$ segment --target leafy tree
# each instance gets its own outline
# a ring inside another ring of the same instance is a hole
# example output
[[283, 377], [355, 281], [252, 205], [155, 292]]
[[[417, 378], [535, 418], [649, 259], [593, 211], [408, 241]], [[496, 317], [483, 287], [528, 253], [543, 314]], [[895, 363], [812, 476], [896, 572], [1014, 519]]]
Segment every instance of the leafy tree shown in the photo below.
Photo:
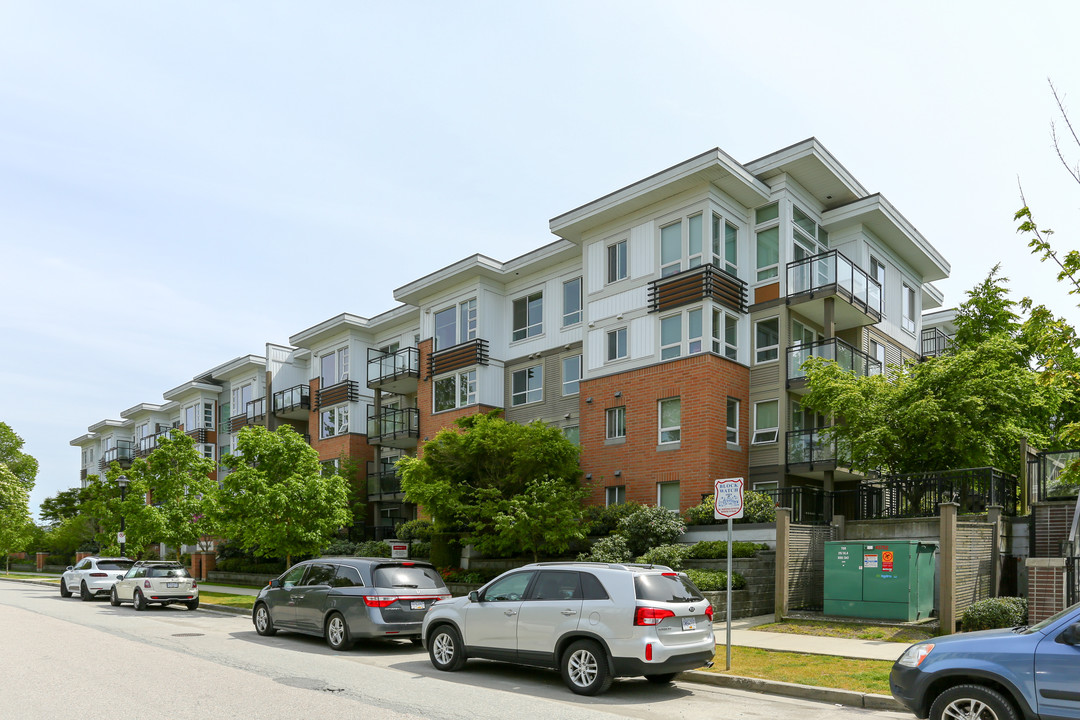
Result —
[[95, 541], [95, 531], [96, 525], [93, 518], [87, 515], [78, 515], [66, 519], [46, 531], [41, 540], [43, 546], [53, 554], [62, 555], [72, 558], [76, 551], [83, 550], [98, 552], [98, 547]]
[[291, 426], [284, 425], [272, 432], [259, 426], [249, 426], [241, 431], [236, 442], [236, 452], [225, 456], [221, 462], [232, 471], [225, 476], [219, 504], [222, 532], [235, 543], [259, 556], [286, 557], [287, 564], [291, 565], [293, 555], [316, 554], [333, 540], [338, 530], [350, 522], [347, 482], [339, 475], [324, 476], [315, 450]]
[[[432, 516], [436, 532], [460, 532], [462, 543], [472, 544], [482, 552], [504, 552], [512, 547], [500, 538], [499, 517], [515, 517], [527, 525], [521, 532], [531, 537], [533, 551], [566, 549], [559, 542], [549, 545], [551, 529], [542, 518], [550, 514], [552, 524], [566, 527], [571, 513], [580, 521], [582, 508], [572, 506], [580, 474], [577, 447], [567, 440], [561, 431], [538, 422], [525, 425], [508, 422], [494, 412], [461, 418], [456, 421], [457, 428], [445, 428], [424, 445], [422, 457], [401, 458], [398, 463], [405, 495]], [[526, 509], [511, 499], [527, 494], [539, 505], [534, 509]], [[537, 483], [559, 491], [546, 497], [538, 493]], [[509, 528], [509, 520], [502, 519], [502, 528]]]
[[496, 534], [485, 538], [485, 547], [500, 553], [509, 553], [520, 548], [532, 553], [534, 561], [538, 561], [541, 550], [554, 554], [562, 553], [568, 549], [572, 540], [584, 538], [586, 533], [582, 518], [582, 503], [588, 493], [586, 489], [571, 481], [546, 476], [526, 482], [524, 493], [508, 498], [504, 505], [505, 509], [496, 510], [494, 514]]
[[71, 488], [71, 489], [58, 492], [42, 501], [39, 514], [40, 519], [47, 525], [51, 527], [57, 527], [65, 521], [79, 515], [86, 494], [82, 488]]
[[15, 433], [11, 427], [4, 422], [0, 422], [0, 464], [6, 465], [8, 470], [21, 483], [28, 493], [34, 489], [38, 467], [37, 459], [21, 451], [25, 441]]
[[10, 571], [10, 560], [9, 553], [18, 550], [29, 540], [31, 526], [29, 507], [29, 493], [22, 480], [4, 463], [0, 461], [0, 552], [6, 556], [6, 571]]
[[123, 520], [126, 536], [125, 552], [132, 556], [139, 556], [149, 544], [155, 541], [161, 530], [159, 521], [145, 501], [150, 488], [142, 476], [132, 476], [126, 489], [122, 488], [119, 479], [126, 472], [114, 461], [103, 476], [91, 475], [87, 477], [86, 496], [83, 505], [84, 513], [93, 520], [94, 539], [102, 553], [119, 554], [119, 544], [117, 538]]
[[133, 487], [149, 489], [152, 504], [148, 511], [151, 517], [149, 523], [157, 530], [154, 539], [175, 550], [176, 558], [180, 559], [183, 545], [196, 545], [217, 531], [216, 519], [218, 484], [209, 477], [215, 468], [213, 461], [206, 459], [196, 447], [193, 439], [176, 428], [165, 437], [159, 438], [157, 446], [146, 459], [137, 459], [126, 473]]

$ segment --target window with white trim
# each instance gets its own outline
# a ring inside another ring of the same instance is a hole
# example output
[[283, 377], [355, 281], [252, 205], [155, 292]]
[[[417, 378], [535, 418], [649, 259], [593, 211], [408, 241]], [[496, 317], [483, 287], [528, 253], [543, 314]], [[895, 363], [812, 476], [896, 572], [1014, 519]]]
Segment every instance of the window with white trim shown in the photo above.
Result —
[[904, 282], [903, 287], [902, 328], [910, 333], [915, 333], [915, 323], [916, 301], [915, 290]]
[[659, 444], [677, 443], [681, 441], [681, 398], [677, 397], [660, 400], [658, 404]]
[[751, 444], [760, 444], [776, 442], [778, 438], [778, 399], [754, 403], [754, 433]]
[[886, 267], [884, 263], [877, 258], [871, 255], [870, 262], [870, 276], [877, 281], [880, 286], [880, 302], [879, 306], [882, 310], [882, 315], [884, 318], [885, 300], [885, 285]]
[[[320, 388], [326, 388], [349, 379], [349, 349], [347, 345], [322, 355], [320, 359]], [[234, 403], [234, 409], [238, 408]]]
[[319, 433], [320, 438], [324, 439], [349, 433], [349, 405], [342, 405], [326, 409], [320, 412]]
[[792, 346], [799, 345], [808, 345], [818, 341], [822, 338], [821, 334], [811, 327], [797, 320], [792, 319], [792, 334], [790, 340]]
[[536, 365], [531, 367], [515, 371], [511, 374], [511, 406], [518, 406], [543, 400], [543, 365]]
[[562, 326], [567, 327], [581, 322], [583, 318], [583, 309], [582, 278], [578, 277], [563, 283], [563, 309]]
[[711, 339], [713, 352], [724, 356], [732, 360], [738, 360], [738, 316], [720, 309], [714, 308], [712, 314], [712, 334]]
[[[693, 355], [703, 351], [703, 312], [701, 308], [695, 308], [686, 311], [677, 313], [660, 319], [661, 360], [676, 358], [685, 355]], [[686, 342], [682, 341], [685, 336]]]
[[794, 248], [793, 259], [797, 260], [818, 255], [826, 251], [827, 245], [827, 233], [805, 212], [793, 204], [792, 209], [792, 237]]
[[868, 345], [869, 354], [880, 363], [881, 372], [885, 370], [886, 347], [885, 344], [880, 343], [875, 340], [870, 339]]
[[755, 325], [755, 358], [757, 363], [776, 361], [779, 356], [779, 318], [775, 317], [758, 321]]
[[609, 331], [606, 333], [607, 349], [606, 357], [608, 361], [624, 359], [628, 356], [627, 337], [627, 328], [624, 327]]
[[514, 300], [512, 304], [512, 342], [537, 336], [543, 334], [543, 295], [542, 290]]
[[214, 424], [213, 403], [196, 402], [183, 408], [183, 424], [186, 433], [197, 429], [203, 429], [214, 430]]
[[457, 305], [444, 308], [434, 313], [434, 350], [438, 351], [477, 338], [478, 327], [477, 300], [473, 298], [462, 302]]
[[477, 373], [475, 369], [463, 372], [458, 372], [448, 376], [436, 379], [434, 383], [434, 399], [433, 412], [439, 412], [477, 404]]
[[703, 213], [696, 213], [687, 217], [681, 218], [665, 225], [660, 228], [660, 257], [661, 278], [678, 273], [685, 269], [690, 269], [701, 266], [704, 262], [704, 242]]
[[565, 396], [579, 394], [579, 387], [582, 376], [582, 355], [581, 354], [562, 358], [562, 395]]
[[236, 416], [242, 416], [246, 413], [247, 403], [253, 399], [254, 389], [254, 383], [249, 382], [233, 387], [231, 393], [232, 399], [231, 404], [232, 414]]
[[720, 215], [712, 213], [712, 264], [734, 275], [738, 273], [738, 227], [723, 219]]
[[657, 483], [657, 505], [676, 513], [680, 511], [680, 482], [671, 482]]
[[619, 407], [609, 408], [606, 411], [606, 439], [617, 439], [626, 437], [626, 409], [624, 405]]
[[605, 488], [605, 505], [609, 506], [622, 504], [626, 502], [626, 488], [624, 484], [619, 486], [610, 486]]
[[726, 427], [726, 439], [729, 444], [739, 444], [739, 417], [740, 401], [735, 398], [727, 397]]
[[215, 459], [215, 446], [212, 444], [201, 444], [201, 451], [204, 458], [214, 461]]
[[607, 283], [613, 283], [624, 279], [628, 277], [628, 242], [624, 239], [607, 246], [606, 251], [606, 273]]
[[755, 210], [755, 245], [756, 279], [758, 282], [779, 277], [779, 206], [777, 202]]

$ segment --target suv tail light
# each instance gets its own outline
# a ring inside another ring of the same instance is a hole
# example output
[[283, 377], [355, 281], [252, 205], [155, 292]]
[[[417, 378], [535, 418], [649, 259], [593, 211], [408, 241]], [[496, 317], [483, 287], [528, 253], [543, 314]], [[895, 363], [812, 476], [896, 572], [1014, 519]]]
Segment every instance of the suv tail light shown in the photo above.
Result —
[[657, 625], [665, 618], [675, 616], [674, 612], [670, 610], [659, 608], [642, 607], [638, 606], [635, 611], [634, 622], [634, 626], [653, 626]]
[[372, 607], [387, 607], [399, 599], [398, 596], [384, 596], [372, 595], [370, 596], [364, 596], [364, 601], [367, 606]]
[[107, 573], [99, 572], [93, 572], [88, 575], [91, 577], [108, 577]]

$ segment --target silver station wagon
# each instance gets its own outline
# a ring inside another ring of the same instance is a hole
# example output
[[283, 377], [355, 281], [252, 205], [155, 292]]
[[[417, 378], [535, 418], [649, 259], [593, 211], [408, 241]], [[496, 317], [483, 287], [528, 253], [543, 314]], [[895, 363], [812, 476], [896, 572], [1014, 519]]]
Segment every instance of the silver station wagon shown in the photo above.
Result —
[[438, 572], [429, 562], [383, 558], [361, 558], [341, 557], [310, 560], [295, 565], [260, 591], [253, 608], [252, 619], [258, 634], [266, 636], [285, 630], [324, 637], [329, 646], [336, 650], [347, 650], [357, 639], [402, 638], [419, 645], [423, 616], [436, 601], [449, 599], [451, 595]]

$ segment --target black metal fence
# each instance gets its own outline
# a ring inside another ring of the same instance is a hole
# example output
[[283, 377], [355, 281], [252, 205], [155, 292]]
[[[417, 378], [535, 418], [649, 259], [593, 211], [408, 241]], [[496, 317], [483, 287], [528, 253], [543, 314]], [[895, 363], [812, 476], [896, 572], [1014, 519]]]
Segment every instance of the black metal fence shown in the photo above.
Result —
[[1066, 608], [1080, 601], [1080, 556], [1066, 557]]

